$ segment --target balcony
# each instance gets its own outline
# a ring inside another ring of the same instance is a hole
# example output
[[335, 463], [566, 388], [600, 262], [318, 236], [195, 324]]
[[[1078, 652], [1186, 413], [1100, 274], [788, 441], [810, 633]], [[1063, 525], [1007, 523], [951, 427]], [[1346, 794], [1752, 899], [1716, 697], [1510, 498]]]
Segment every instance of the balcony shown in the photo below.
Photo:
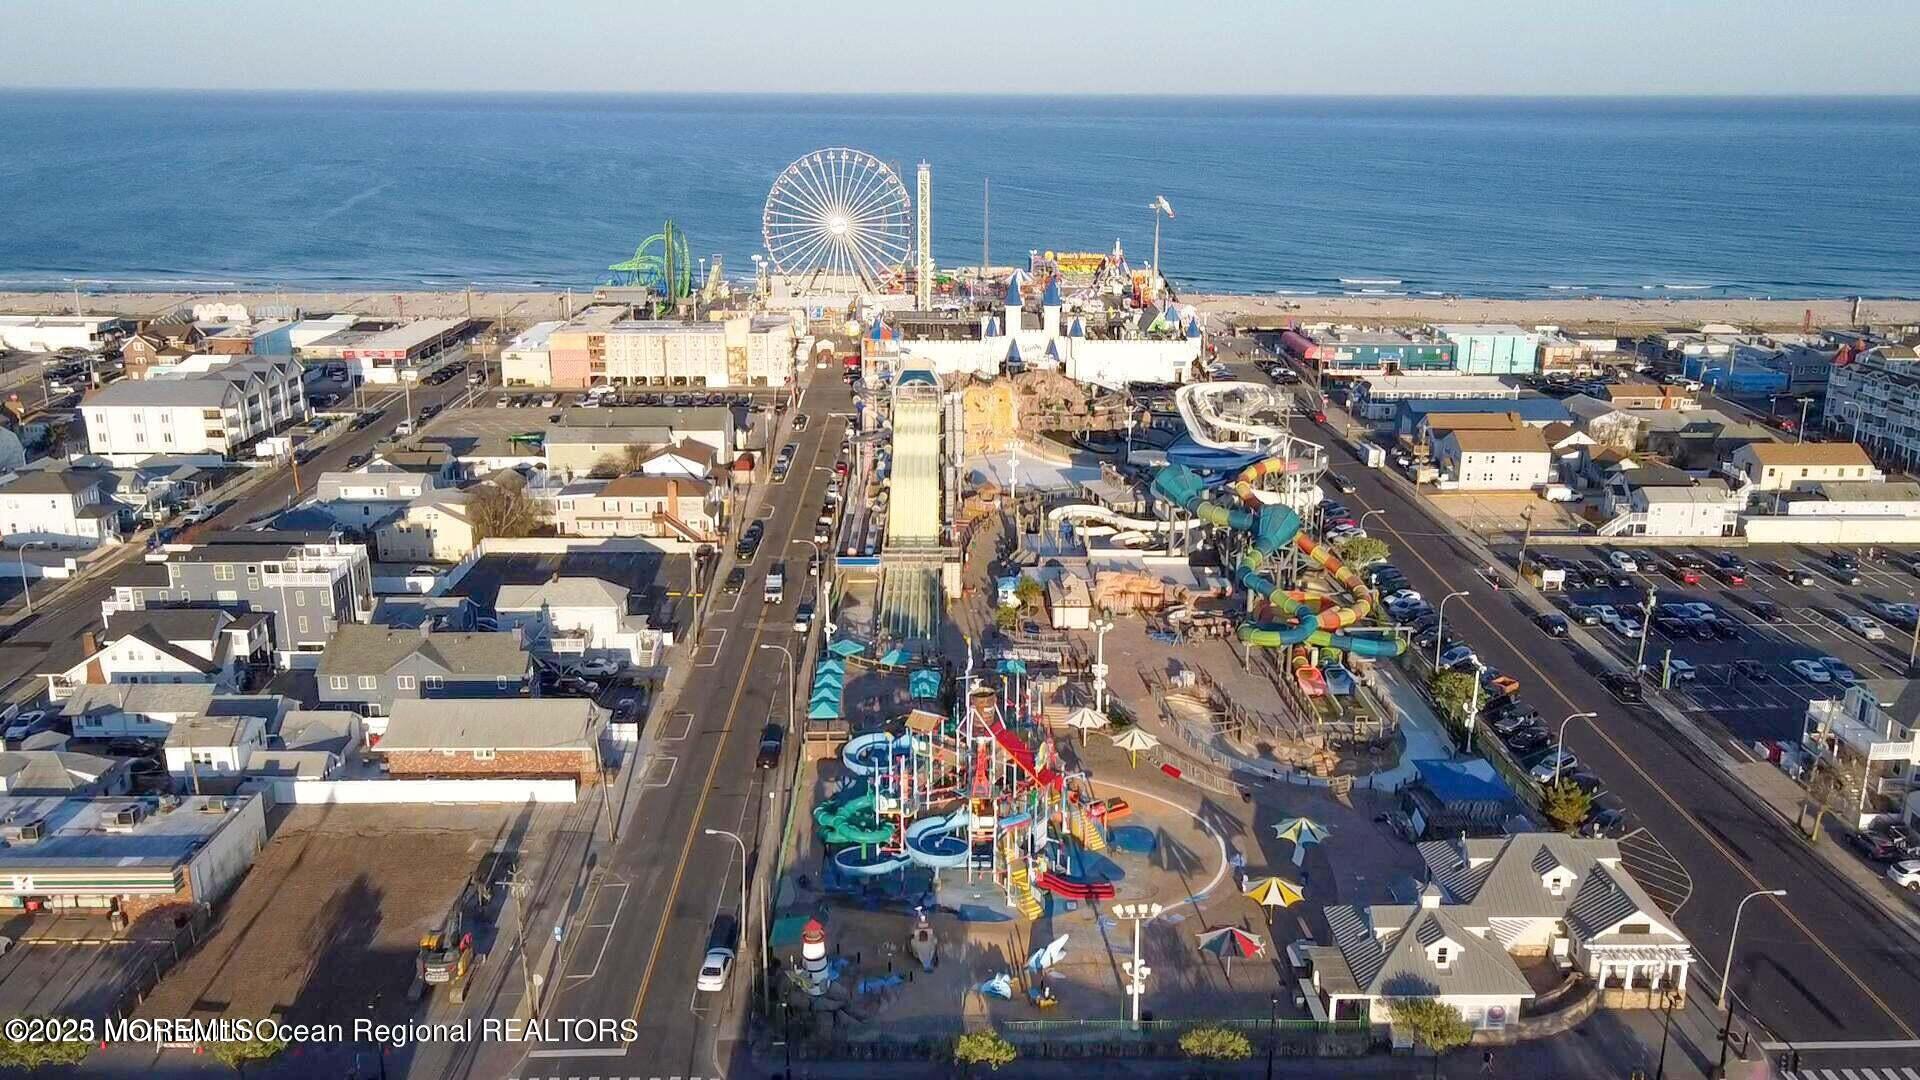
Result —
[[1848, 757], [1865, 757], [1868, 761], [1920, 761], [1920, 737], [1913, 728], [1894, 721], [1876, 706], [1873, 710], [1875, 722], [1865, 723], [1856, 718], [1844, 699], [1809, 702], [1807, 726], [1802, 742], [1816, 756], [1830, 759], [1841, 755], [1839, 747], [1844, 747]]

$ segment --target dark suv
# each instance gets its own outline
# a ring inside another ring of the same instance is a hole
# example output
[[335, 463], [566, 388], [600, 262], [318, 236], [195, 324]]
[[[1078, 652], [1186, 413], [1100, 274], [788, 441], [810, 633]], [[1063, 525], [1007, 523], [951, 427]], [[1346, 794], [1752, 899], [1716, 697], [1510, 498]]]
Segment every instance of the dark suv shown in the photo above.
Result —
[[764, 534], [764, 526], [762, 522], [756, 520], [748, 525], [739, 539], [736, 549], [736, 556], [741, 559], [751, 559], [757, 551]]
[[762, 769], [771, 769], [777, 767], [781, 759], [784, 736], [784, 731], [779, 724], [768, 724], [763, 730], [756, 757], [756, 767]]

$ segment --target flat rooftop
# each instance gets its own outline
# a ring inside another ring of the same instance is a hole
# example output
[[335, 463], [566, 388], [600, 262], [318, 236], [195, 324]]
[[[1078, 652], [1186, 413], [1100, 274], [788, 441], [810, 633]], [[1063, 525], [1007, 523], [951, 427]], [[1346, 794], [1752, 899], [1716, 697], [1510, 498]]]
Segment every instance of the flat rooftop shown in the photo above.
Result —
[[[418, 320], [375, 333], [359, 341], [354, 347], [361, 350], [410, 351], [427, 345], [447, 335], [463, 332], [473, 326], [473, 321], [465, 318], [432, 318]], [[330, 337], [325, 341], [331, 345], [334, 339]]]
[[[96, 799], [70, 799], [48, 796], [0, 799], [0, 830], [10, 842], [0, 849], [0, 875], [31, 867], [37, 868], [106, 866], [118, 869], [141, 867], [174, 867], [187, 859], [236, 816], [245, 799], [211, 796], [184, 797], [170, 810], [162, 810], [158, 799], [127, 796]], [[113, 819], [123, 808], [139, 804], [146, 816], [130, 828], [113, 825]], [[44, 821], [45, 837], [37, 842], [18, 842], [19, 827], [32, 821]]]
[[1518, 387], [1493, 376], [1457, 375], [1403, 375], [1367, 377], [1363, 381], [1372, 395], [1447, 394], [1458, 396], [1501, 397], [1519, 397]]

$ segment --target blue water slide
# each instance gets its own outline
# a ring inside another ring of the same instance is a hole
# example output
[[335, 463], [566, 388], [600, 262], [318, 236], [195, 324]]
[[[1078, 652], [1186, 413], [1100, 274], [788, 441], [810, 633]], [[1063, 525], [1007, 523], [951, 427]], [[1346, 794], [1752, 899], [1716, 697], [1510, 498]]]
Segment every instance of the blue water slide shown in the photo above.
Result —
[[907, 827], [905, 842], [907, 856], [914, 864], [933, 869], [955, 869], [965, 866], [970, 856], [970, 844], [965, 835], [970, 816], [967, 809], [963, 808], [948, 816], [925, 817]]

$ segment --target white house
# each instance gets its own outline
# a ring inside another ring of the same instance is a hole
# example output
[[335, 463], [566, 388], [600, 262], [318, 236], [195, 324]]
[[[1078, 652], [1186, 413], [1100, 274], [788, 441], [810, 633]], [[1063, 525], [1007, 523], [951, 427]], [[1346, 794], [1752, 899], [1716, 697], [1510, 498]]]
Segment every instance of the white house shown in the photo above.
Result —
[[1846, 481], [1883, 481], [1885, 477], [1862, 448], [1853, 443], [1773, 442], [1752, 442], [1735, 449], [1726, 463], [1728, 470], [1746, 476], [1755, 491], [1810, 490], [1823, 483]]
[[500, 630], [518, 629], [534, 651], [561, 662], [605, 658], [636, 665], [650, 664], [659, 649], [672, 643], [661, 631], [647, 628], [644, 617], [628, 613], [629, 594], [627, 589], [595, 577], [555, 577], [540, 585], [502, 585], [495, 600], [496, 621]]
[[325, 472], [318, 478], [312, 503], [341, 525], [369, 529], [388, 517], [404, 510], [411, 502], [436, 488], [434, 475], [386, 466], [374, 471], [358, 472]]
[[567, 324], [562, 319], [535, 323], [513, 339], [501, 353], [501, 382], [503, 386], [546, 386], [552, 383], [549, 342], [553, 332]]
[[1551, 481], [1553, 456], [1539, 429], [1527, 426], [1504, 430], [1470, 430], [1447, 431], [1434, 444], [1433, 457], [1441, 475], [1441, 486], [1450, 490], [1526, 490]]
[[1689, 942], [1625, 869], [1615, 840], [1578, 838], [1556, 833], [1522, 833], [1513, 836], [1425, 842], [1418, 846], [1430, 878], [1414, 905], [1332, 906], [1326, 912], [1330, 944], [1307, 949], [1311, 982], [1329, 1018], [1388, 1022], [1387, 1004], [1397, 998], [1435, 998], [1456, 1006], [1474, 1029], [1499, 1030], [1514, 1022], [1534, 992], [1519, 964], [1523, 960], [1579, 969], [1597, 984], [1605, 1006], [1654, 1008], [1668, 991], [1684, 998], [1692, 955]]
[[121, 518], [125, 508], [106, 495], [106, 486], [116, 478], [100, 470], [62, 469], [31, 470], [0, 481], [0, 535], [13, 547], [30, 542], [60, 548], [89, 548], [121, 540]]
[[107, 616], [105, 629], [98, 635], [82, 634], [83, 659], [64, 670], [45, 673], [50, 701], [62, 701], [86, 685], [167, 684], [202, 684], [229, 692], [241, 688], [249, 662], [265, 663], [273, 651], [267, 612], [234, 613], [220, 608], [156, 608], [116, 612]]
[[291, 360], [254, 357], [215, 357], [220, 363], [205, 370], [118, 381], [89, 395], [81, 405], [91, 453], [105, 457], [117, 465], [134, 464], [152, 455], [190, 455], [231, 459], [260, 438], [306, 418], [308, 414], [300, 366]]
[[266, 744], [266, 724], [261, 717], [253, 715], [189, 716], [176, 723], [165, 738], [164, 751], [167, 770], [176, 780], [194, 791], [202, 779], [238, 776], [246, 771], [250, 755]]
[[409, 501], [401, 512], [378, 526], [374, 532], [375, 546], [381, 560], [393, 562], [456, 562], [468, 555], [478, 542], [477, 531], [469, 515], [470, 493], [461, 490], [433, 489], [424, 492]]
[[203, 683], [174, 685], [130, 684], [77, 686], [61, 704], [61, 715], [70, 721], [74, 738], [110, 739], [119, 737], [164, 738], [180, 720], [206, 714], [215, 693], [215, 687]]
[[1737, 523], [1741, 500], [1731, 497], [1727, 485], [1721, 480], [1705, 480], [1688, 487], [1631, 487], [1626, 495], [1629, 512], [1639, 517], [1638, 527], [1629, 530], [1632, 534], [1665, 537], [1722, 537], [1732, 535]]

